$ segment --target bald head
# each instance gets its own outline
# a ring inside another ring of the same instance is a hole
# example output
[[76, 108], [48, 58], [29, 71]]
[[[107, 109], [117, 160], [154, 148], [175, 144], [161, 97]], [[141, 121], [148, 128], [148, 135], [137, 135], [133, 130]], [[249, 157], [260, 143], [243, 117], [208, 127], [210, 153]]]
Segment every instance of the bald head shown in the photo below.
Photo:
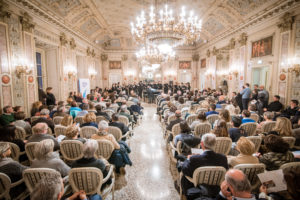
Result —
[[181, 111], [180, 110], [176, 110], [175, 113], [176, 118], [180, 118], [181, 116]]
[[225, 177], [226, 182], [230, 185], [235, 193], [246, 192], [251, 192], [251, 185], [247, 177], [241, 170], [236, 169], [232, 169], [226, 172]]

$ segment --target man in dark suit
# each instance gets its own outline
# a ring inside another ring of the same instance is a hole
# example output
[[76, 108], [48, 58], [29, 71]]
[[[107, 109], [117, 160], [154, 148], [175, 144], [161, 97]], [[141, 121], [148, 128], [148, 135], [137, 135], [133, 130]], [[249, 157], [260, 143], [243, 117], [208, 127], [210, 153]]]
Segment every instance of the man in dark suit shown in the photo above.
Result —
[[282, 103], [280, 103], [280, 96], [276, 95], [275, 95], [273, 99], [274, 101], [270, 103], [267, 107], [267, 108], [264, 109], [264, 111], [276, 112], [280, 112], [283, 107]]
[[220, 166], [226, 168], [224, 169], [228, 169], [228, 165], [227, 158], [226, 156], [222, 154], [216, 153], [213, 151], [216, 143], [216, 137], [214, 134], [208, 133], [209, 134], [204, 134], [201, 139], [201, 147], [204, 152], [202, 154], [196, 155], [188, 156], [188, 158], [182, 165], [182, 171], [184, 176], [182, 177], [181, 181], [181, 185], [183, 193], [184, 194], [186, 195], [188, 189], [194, 187], [193, 183], [190, 182], [185, 176], [193, 177], [193, 174], [196, 169], [200, 167], [211, 166]]
[[48, 106], [51, 105], [56, 105], [56, 99], [53, 93], [52, 92], [52, 87], [48, 87], [46, 90], [46, 95], [47, 95], [46, 99], [46, 103]]
[[112, 116], [112, 122], [109, 123], [109, 127], [110, 126], [118, 127], [122, 132], [122, 135], [125, 135], [129, 130], [129, 129], [124, 123], [120, 122], [119, 123], [119, 118], [117, 114], [115, 112]]
[[170, 122], [167, 127], [166, 129], [170, 131], [172, 131], [173, 126], [176, 124], [180, 123], [182, 121], [181, 116], [181, 111], [180, 110], [176, 110], [175, 113], [176, 119]]

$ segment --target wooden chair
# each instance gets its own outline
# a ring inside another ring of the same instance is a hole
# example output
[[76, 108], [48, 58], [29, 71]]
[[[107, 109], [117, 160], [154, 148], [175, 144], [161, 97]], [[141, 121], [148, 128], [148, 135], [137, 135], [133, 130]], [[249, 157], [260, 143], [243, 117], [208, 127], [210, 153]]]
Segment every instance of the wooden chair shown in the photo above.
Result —
[[221, 108], [216, 108], [216, 110], [215, 111], [219, 113], [221, 113], [223, 109]]
[[83, 143], [77, 140], [63, 140], [60, 144], [60, 151], [64, 159], [68, 161], [74, 161], [79, 159], [83, 157]]
[[[12, 183], [11, 184], [11, 179], [5, 174], [4, 173], [0, 173], [0, 199], [10, 200], [11, 198], [9, 193], [11, 189], [17, 186], [18, 186], [23, 183], [23, 179], [20, 180], [16, 182]], [[29, 196], [29, 193], [26, 189], [25, 191], [19, 194], [15, 199], [22, 200]]]
[[192, 122], [196, 120], [197, 119], [197, 115], [191, 115], [189, 116], [188, 116], [186, 120], [189, 126], [193, 123]]
[[232, 126], [231, 122], [228, 122], [226, 123], [228, 132], [230, 128], [233, 128], [233, 124]]
[[83, 138], [90, 139], [92, 135], [96, 134], [98, 133], [98, 129], [96, 127], [90, 126], [84, 126], [86, 127], [82, 127], [80, 130], [80, 136]]
[[24, 128], [22, 127], [16, 126], [15, 133], [15, 139], [25, 140], [26, 136], [26, 132]]
[[200, 123], [196, 125], [194, 130], [195, 130], [194, 132], [195, 136], [201, 137], [203, 135], [210, 132], [212, 127], [210, 123]]
[[241, 129], [245, 130], [245, 131], [248, 136], [252, 136], [255, 135], [257, 127], [257, 123], [251, 122], [247, 123], [245, 123], [240, 126]]
[[255, 113], [252, 113], [250, 116], [251, 119], [255, 120], [255, 122], [258, 122], [259, 120], [259, 115]]
[[97, 124], [101, 121], [103, 120], [109, 122], [104, 116], [97, 116], [96, 118], [96, 122]]
[[119, 115], [121, 116], [118, 117], [120, 122], [124, 124], [125, 126], [130, 127], [131, 125], [131, 124], [126, 116]]
[[98, 144], [98, 149], [96, 153], [96, 154], [98, 158], [102, 157], [107, 160], [110, 158], [114, 150], [114, 144], [113, 146], [112, 142], [105, 140], [97, 140]]
[[180, 134], [181, 130], [180, 127], [180, 123], [176, 124], [172, 127], [172, 132], [174, 139], [176, 135]]
[[252, 190], [254, 190], [258, 188], [258, 187], [261, 183], [257, 175], [258, 174], [263, 173], [265, 170], [265, 165], [263, 164], [239, 164], [234, 167], [234, 169], [238, 169], [242, 171], [247, 177], [250, 182]]
[[216, 137], [216, 143], [214, 151], [217, 153], [222, 153], [220, 154], [228, 155], [228, 154], [230, 151], [232, 146], [232, 142], [231, 138], [227, 137]]
[[82, 116], [78, 116], [76, 117], [75, 117], [74, 121], [77, 125], [78, 122], [80, 125], [84, 123], [84, 117]]
[[57, 125], [61, 124], [61, 122], [63, 118], [62, 116], [57, 116], [53, 118], [53, 121], [55, 125]]
[[54, 129], [55, 135], [57, 137], [60, 135], [65, 135], [67, 128], [67, 127], [59, 125], [56, 125]]
[[299, 172], [300, 170], [300, 162], [292, 162], [284, 164], [279, 168], [283, 170], [283, 173], [285, 173], [289, 171]]
[[25, 146], [25, 151], [29, 161], [32, 162], [34, 159], [34, 149], [36, 144], [38, 144], [38, 142], [29, 142], [31, 143], [27, 143]]
[[8, 143], [10, 146], [11, 154], [11, 158], [16, 161], [19, 162], [19, 158], [20, 156], [25, 154], [25, 150], [24, 152], [21, 152], [19, 146], [14, 143], [8, 142], [0, 142], [1, 143]]
[[261, 128], [263, 133], [266, 133], [272, 131], [276, 124], [276, 122], [274, 121], [270, 122], [267, 122], [263, 123], [262, 128]]
[[[85, 191], [87, 195], [97, 194], [101, 195], [101, 196], [104, 200], [111, 191], [112, 195], [112, 199], [114, 200], [114, 188], [115, 180], [113, 170], [113, 166], [111, 166], [109, 171], [106, 177], [104, 178], [103, 179], [103, 174], [101, 170], [97, 168], [92, 167], [74, 168], [70, 170], [69, 175], [69, 181], [71, 186], [74, 193], [79, 191], [81, 190]], [[109, 180], [111, 178], [112, 182], [103, 190], [101, 192], [101, 186]]]
[[122, 131], [117, 127], [109, 126], [108, 131], [108, 133], [112, 134], [115, 138], [117, 142], [118, 141], [121, 140], [123, 136], [122, 135]]
[[209, 115], [207, 118], [208, 122], [212, 125], [213, 125], [215, 121], [219, 119], [219, 115], [215, 114], [211, 114], [213, 115]]
[[292, 149], [294, 146], [296, 139], [295, 137], [282, 137], [283, 140], [289, 144], [290, 149]]
[[253, 142], [253, 143], [255, 146], [255, 152], [259, 152], [258, 151], [260, 147], [262, 142], [262, 138], [259, 136], [248, 136], [247, 139], [248, 139]]
[[208, 112], [208, 109], [206, 108], [199, 108], [196, 112], [196, 114], [199, 114], [201, 112]]

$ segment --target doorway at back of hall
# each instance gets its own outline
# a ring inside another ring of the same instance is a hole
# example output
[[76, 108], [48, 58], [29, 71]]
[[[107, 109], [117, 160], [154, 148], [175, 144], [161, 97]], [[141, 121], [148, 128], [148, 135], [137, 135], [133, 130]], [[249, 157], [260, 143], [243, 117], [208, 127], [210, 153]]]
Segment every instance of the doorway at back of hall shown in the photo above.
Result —
[[269, 67], [267, 66], [263, 66], [265, 67], [258, 67], [252, 68], [252, 86], [256, 84], [260, 86], [261, 85], [263, 85], [267, 90], [269, 87], [269, 77], [270, 79], [269, 74], [270, 74], [269, 71]]

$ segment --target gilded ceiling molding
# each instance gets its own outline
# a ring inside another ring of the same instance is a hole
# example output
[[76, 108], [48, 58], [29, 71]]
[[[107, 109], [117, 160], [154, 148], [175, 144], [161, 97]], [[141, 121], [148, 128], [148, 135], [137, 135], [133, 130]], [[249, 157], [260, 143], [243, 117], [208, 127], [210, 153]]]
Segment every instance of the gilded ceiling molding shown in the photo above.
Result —
[[121, 60], [123, 61], [127, 61], [128, 59], [128, 57], [125, 53], [123, 56], [122, 54]]
[[7, 3], [6, 3], [2, 0], [0, 0], [0, 21], [4, 21], [5, 18], [10, 18], [11, 14], [12, 13], [8, 12], [9, 7]]
[[101, 54], [101, 61], [104, 61], [102, 62], [107, 61], [108, 57], [108, 55], [106, 54]]
[[242, 33], [240, 36], [239, 42], [241, 46], [246, 45], [248, 37], [246, 33]]
[[235, 48], [235, 46], [236, 42], [234, 38], [231, 38], [230, 42], [229, 43], [229, 48], [230, 50]]
[[65, 46], [68, 42], [67, 38], [65, 34], [66, 33], [61, 33], [60, 38], [60, 42], [61, 46]]
[[206, 53], [206, 56], [209, 57], [210, 57], [210, 50], [208, 49]]
[[200, 58], [199, 54], [195, 54], [192, 56], [192, 60], [196, 62], [198, 62]]
[[280, 27], [281, 32], [283, 32], [287, 31], [292, 30], [292, 26], [294, 22], [294, 16], [292, 16], [292, 14], [288, 12], [286, 13], [281, 17], [280, 16], [280, 20], [278, 24], [277, 25], [279, 29]]
[[74, 38], [70, 38], [72, 39], [70, 40], [69, 44], [71, 48], [71, 49], [75, 49], [76, 47], [77, 46], [75, 41]]
[[19, 15], [19, 19], [22, 26], [22, 29], [23, 31], [32, 32], [33, 28], [34, 30], [35, 24], [33, 22], [33, 18], [26, 12], [24, 12], [20, 17]]
[[218, 56], [216, 55], [220, 52], [219, 51], [214, 45], [212, 52], [213, 56]]

